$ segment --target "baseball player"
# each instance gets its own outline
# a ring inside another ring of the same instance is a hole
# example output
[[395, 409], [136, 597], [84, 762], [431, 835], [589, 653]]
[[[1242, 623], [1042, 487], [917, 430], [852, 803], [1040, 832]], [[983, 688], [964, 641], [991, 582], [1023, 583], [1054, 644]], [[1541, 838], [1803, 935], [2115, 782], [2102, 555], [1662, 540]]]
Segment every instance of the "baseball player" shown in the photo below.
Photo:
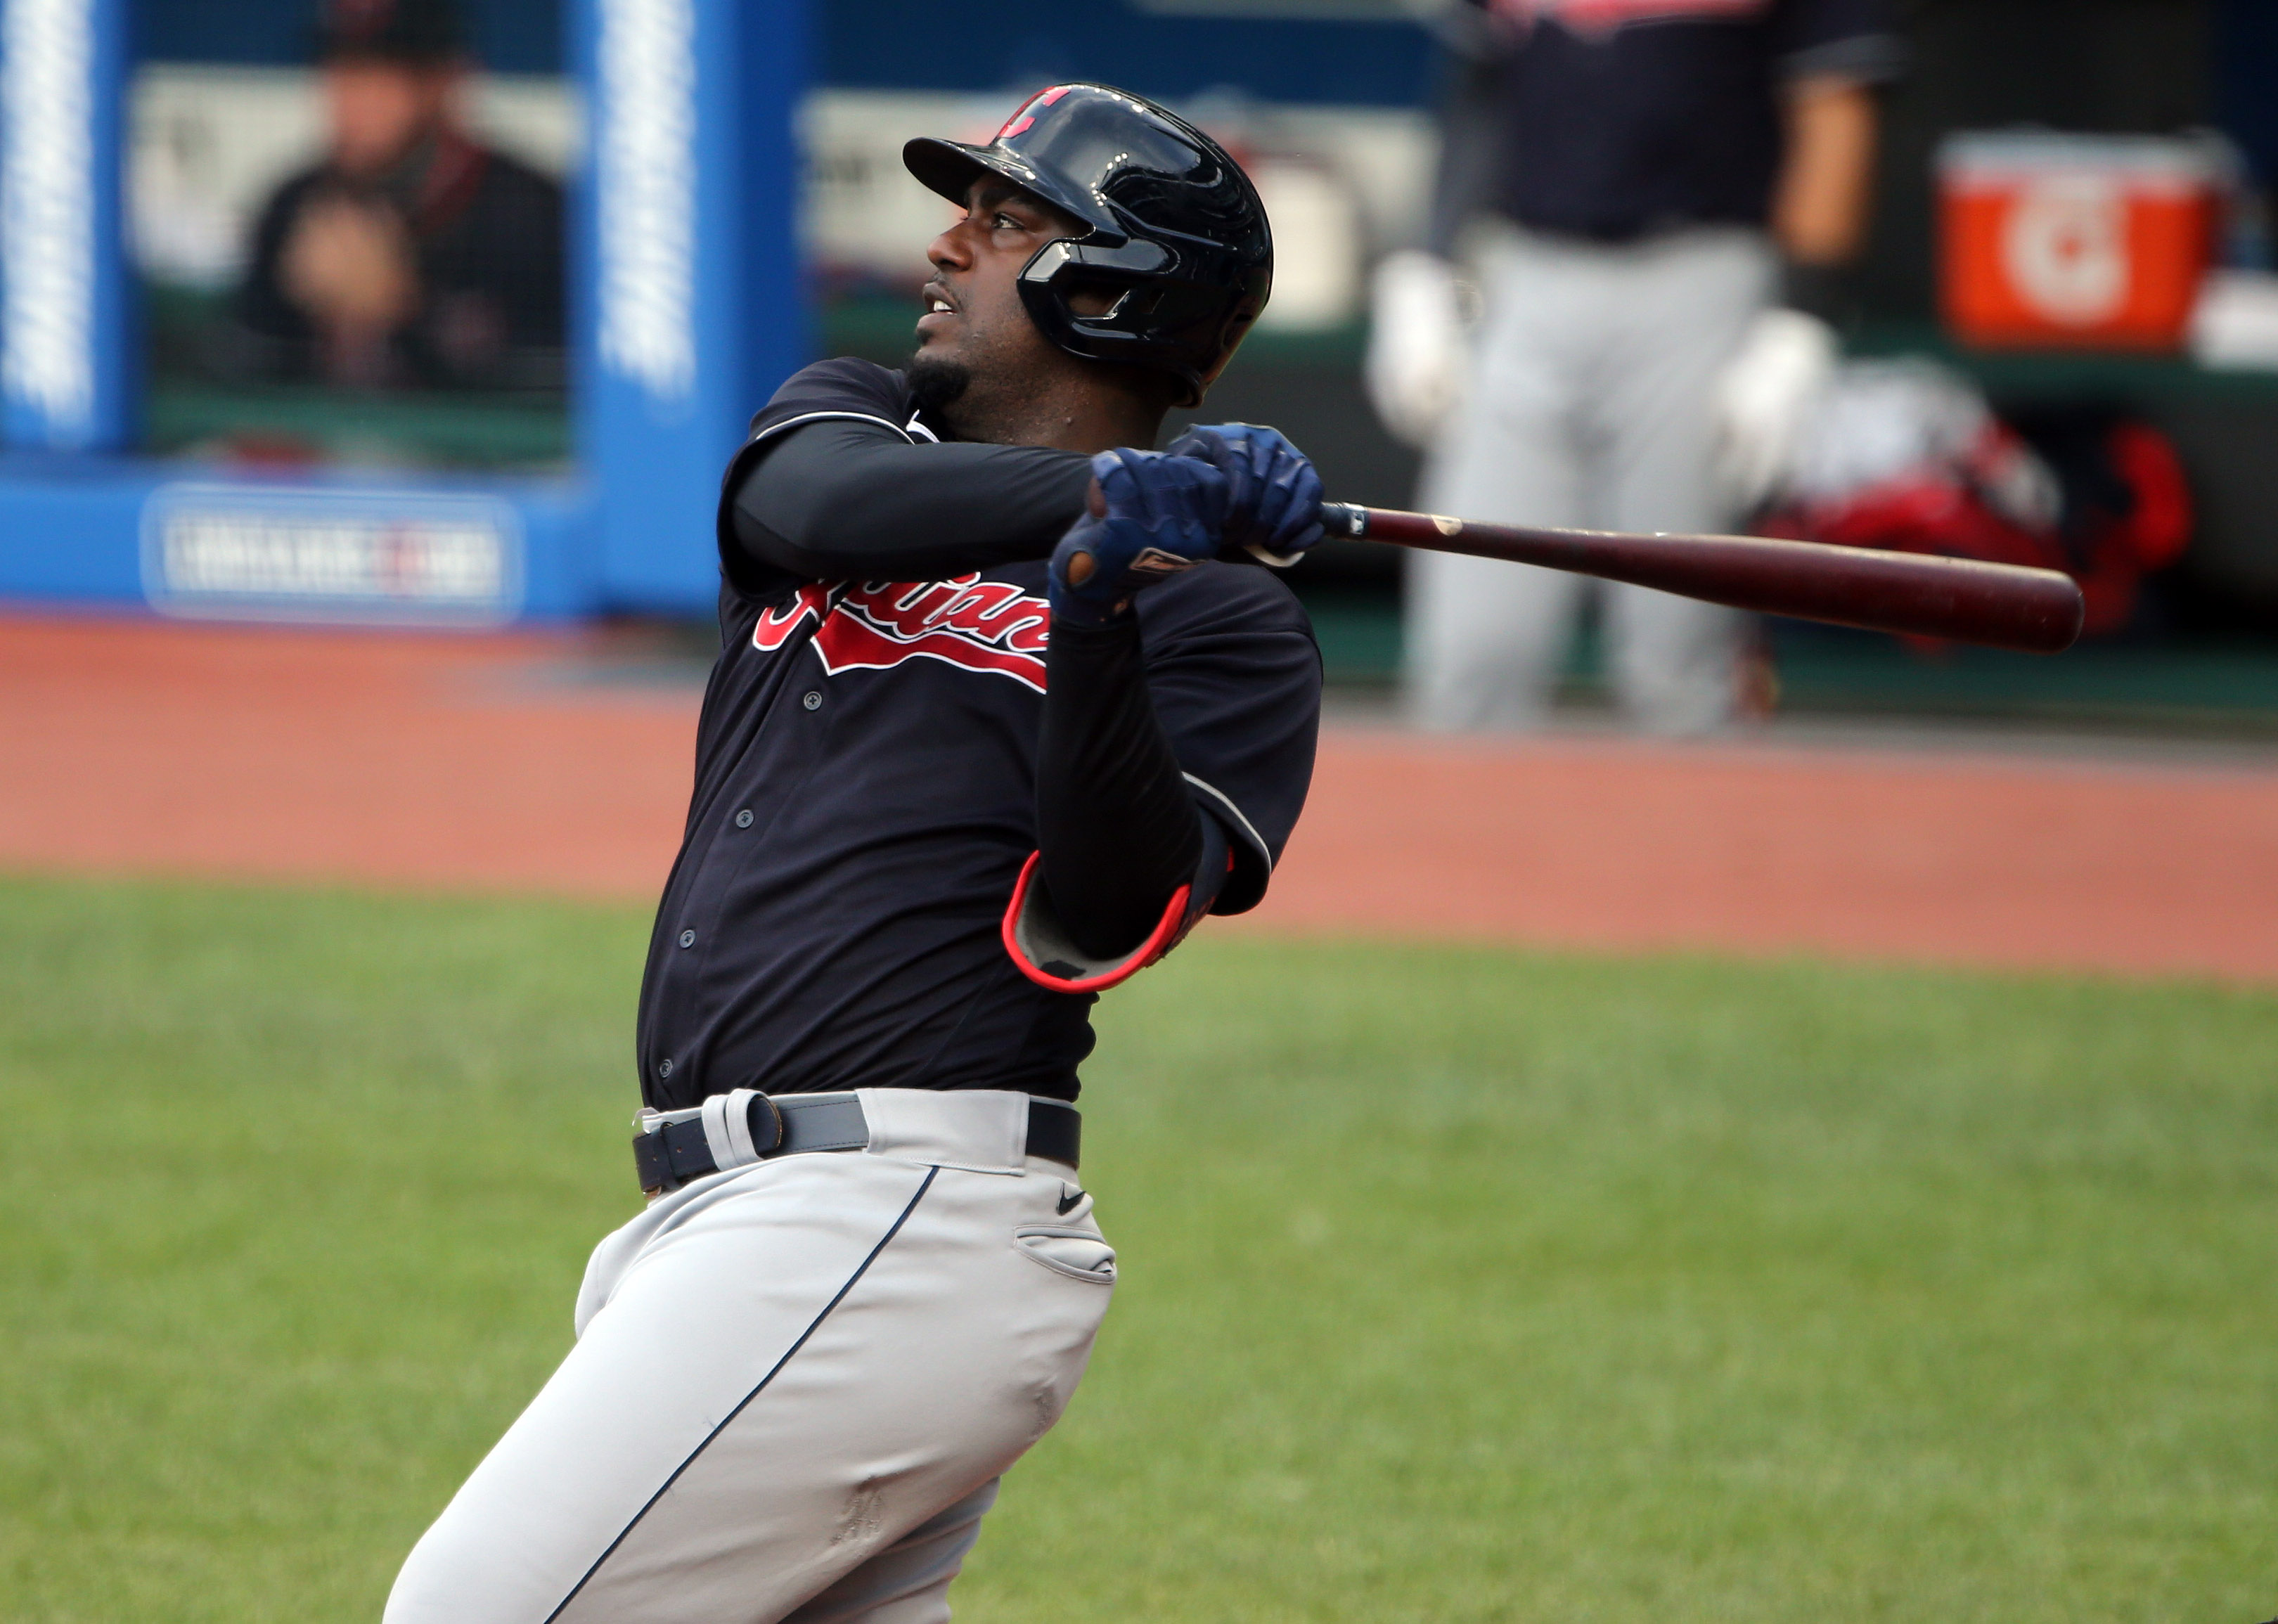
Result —
[[[1368, 377], [1387, 424], [1429, 452], [1424, 505], [1479, 521], [1641, 531], [1724, 530], [1768, 486], [1793, 416], [1833, 359], [1834, 275], [1862, 239], [1877, 119], [1871, 88], [1895, 72], [1900, 55], [1887, 0], [1462, 0], [1446, 9], [1463, 62], [1448, 110], [1430, 250], [1395, 255], [1380, 268]], [[1526, 728], [1541, 722], [1585, 582], [1571, 575], [1438, 553], [1412, 560], [1408, 597], [1409, 691], [1418, 721], [1435, 728]], [[1613, 688], [1630, 716], [1655, 732], [1715, 730], [1733, 713], [1741, 618], [1733, 611], [1631, 585], [1604, 593]], [[1469, 356], [1459, 337], [1453, 260], [1468, 246], [1486, 309]]]
[[1204, 916], [1255, 906], [1302, 806], [1313, 760], [1320, 667], [1307, 620], [1278, 577], [1234, 552], [1285, 562], [1319, 539], [1319, 485], [1307, 461], [1270, 429], [1205, 428], [1150, 452], [1166, 410], [1198, 401], [1266, 301], [1272, 243], [1257, 194], [1227, 154], [1193, 126], [1136, 95], [1080, 83], [1039, 93], [985, 147], [919, 139], [904, 149], [910, 171], [963, 211], [932, 245], [916, 354], [901, 371], [842, 358], [798, 373], [761, 412], [725, 478], [719, 520], [722, 650], [705, 696], [686, 835], [659, 909], [638, 1016], [643, 1114], [635, 1155], [650, 1205], [594, 1251], [576, 1308], [577, 1346], [406, 1560], [386, 1609], [388, 1624], [742, 1624], [935, 1620], [1005, 1469], [1059, 1418], [1082, 1371], [1116, 1272], [1080, 1176], [1076, 1097], [1094, 997], [1166, 952]]

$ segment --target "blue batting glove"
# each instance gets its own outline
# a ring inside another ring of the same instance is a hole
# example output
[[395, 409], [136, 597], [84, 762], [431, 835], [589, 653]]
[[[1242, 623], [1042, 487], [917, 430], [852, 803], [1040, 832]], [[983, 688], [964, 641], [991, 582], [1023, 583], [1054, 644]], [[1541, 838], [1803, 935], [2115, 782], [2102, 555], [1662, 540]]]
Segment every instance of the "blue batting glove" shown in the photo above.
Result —
[[1091, 463], [1097, 492], [1093, 507], [1066, 533], [1051, 557], [1048, 595], [1054, 621], [1103, 627], [1126, 612], [1135, 591], [1219, 554], [1228, 511], [1229, 484], [1225, 476], [1207, 461], [1159, 453], [1120, 448], [1097, 454]]
[[1192, 427], [1169, 446], [1170, 454], [1206, 461], [1225, 474], [1232, 489], [1230, 514], [1225, 537], [1227, 545], [1244, 547], [1268, 563], [1285, 568], [1324, 538], [1318, 512], [1323, 499], [1323, 485], [1311, 461], [1275, 429], [1240, 423]]

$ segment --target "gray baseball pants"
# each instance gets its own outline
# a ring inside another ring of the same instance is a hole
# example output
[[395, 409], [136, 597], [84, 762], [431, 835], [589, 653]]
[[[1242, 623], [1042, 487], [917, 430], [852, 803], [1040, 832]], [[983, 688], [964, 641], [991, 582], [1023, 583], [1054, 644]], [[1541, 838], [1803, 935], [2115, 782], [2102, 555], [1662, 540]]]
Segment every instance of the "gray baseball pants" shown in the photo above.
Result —
[[[1635, 243], [1604, 245], [1510, 230], [1487, 248], [1479, 268], [1485, 309], [1464, 403], [1427, 465], [1421, 499], [1428, 509], [1484, 522], [1654, 531], [1717, 530], [1729, 523], [1711, 479], [1713, 388], [1771, 291], [1776, 261], [1762, 234], [1741, 228], [1688, 230]], [[1406, 631], [1408, 699], [1420, 724], [1442, 730], [1531, 728], [1542, 721], [1588, 581], [1561, 572], [1426, 552], [1409, 560]], [[1608, 585], [1601, 601], [1614, 690], [1624, 710], [1643, 727], [1666, 734], [1711, 731], [1731, 716], [1742, 618], [1731, 611], [1646, 589]]]
[[789, 1155], [707, 1176], [660, 1198], [593, 1252], [576, 1311], [578, 1339], [568, 1357], [412, 1551], [388, 1599], [385, 1624], [943, 1624], [947, 1593], [1005, 1471], [1057, 1420], [1078, 1383], [1113, 1288], [1114, 1262], [1072, 1168], [1025, 1155], [1027, 1096], [1013, 1093], [860, 1090], [871, 1138], [867, 1150]]

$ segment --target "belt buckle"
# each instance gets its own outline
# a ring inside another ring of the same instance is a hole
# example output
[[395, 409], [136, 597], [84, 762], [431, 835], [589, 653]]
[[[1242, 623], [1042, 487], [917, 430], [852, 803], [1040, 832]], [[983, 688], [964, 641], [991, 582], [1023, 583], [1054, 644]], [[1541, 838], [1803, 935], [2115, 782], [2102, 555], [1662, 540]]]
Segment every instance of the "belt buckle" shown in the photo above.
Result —
[[746, 1119], [756, 1156], [764, 1161], [778, 1154], [784, 1148], [785, 1126], [782, 1111], [774, 1099], [764, 1091], [753, 1090], [752, 1099], [745, 1103]]
[[[739, 1125], [749, 1141], [752, 1162], [769, 1158], [785, 1150], [785, 1124], [780, 1109], [765, 1092], [754, 1089], [738, 1089], [711, 1098], [696, 1107], [665, 1112], [644, 1106], [632, 1121], [638, 1132], [632, 1142], [638, 1176], [645, 1193], [652, 1196], [678, 1189], [685, 1181], [677, 1163], [689, 1164], [699, 1148], [708, 1167], [690, 1167], [691, 1176], [745, 1165], [737, 1130]], [[720, 1159], [719, 1138], [723, 1131], [736, 1155], [723, 1163]], [[740, 1111], [740, 1124], [725, 1120], [730, 1114]], [[701, 1142], [690, 1142], [700, 1132]], [[692, 1132], [684, 1125], [697, 1124]]]
[[636, 1165], [636, 1172], [645, 1196], [652, 1198], [680, 1188], [682, 1182], [673, 1175], [669, 1145], [662, 1134], [666, 1126], [699, 1117], [701, 1107], [663, 1112], [645, 1106], [631, 1121], [638, 1132], [631, 1142]]

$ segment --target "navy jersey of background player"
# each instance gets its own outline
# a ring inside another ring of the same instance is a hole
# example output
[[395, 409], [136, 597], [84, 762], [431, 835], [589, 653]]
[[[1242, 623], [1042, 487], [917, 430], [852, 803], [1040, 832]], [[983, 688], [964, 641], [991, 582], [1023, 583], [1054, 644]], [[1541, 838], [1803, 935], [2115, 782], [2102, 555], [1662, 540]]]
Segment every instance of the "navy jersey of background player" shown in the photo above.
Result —
[[1901, 51], [1888, 0], [1472, 0], [1493, 12], [1510, 46], [1487, 80], [1499, 169], [1492, 198], [1517, 223], [1540, 230], [1617, 242], [1686, 225], [1764, 225], [1783, 146], [1777, 88], [1782, 81], [1814, 73], [1838, 74], [1873, 83], [1894, 72]]
[[[690, 826], [659, 909], [637, 1025], [644, 1098], [659, 1109], [680, 1109], [737, 1086], [788, 1094], [867, 1086], [1005, 1089], [1074, 1099], [1077, 1065], [1090, 1050], [1089, 995], [1055, 992], [1024, 977], [1000, 939], [1000, 923], [1036, 840], [1035, 774], [1048, 633], [1044, 562], [1015, 563], [938, 583], [806, 583], [760, 564], [723, 533], [722, 651], [703, 702]], [[1209, 562], [1137, 597], [1150, 697], [1201, 805], [1224, 826], [1236, 865], [1212, 911], [1254, 906], [1302, 806], [1313, 759], [1320, 667], [1308, 621], [1288, 590], [1266, 569]], [[901, 374], [862, 361], [819, 362], [790, 380], [753, 423], [754, 442], [819, 416], [875, 418], [919, 441], [942, 438], [914, 405]]]

